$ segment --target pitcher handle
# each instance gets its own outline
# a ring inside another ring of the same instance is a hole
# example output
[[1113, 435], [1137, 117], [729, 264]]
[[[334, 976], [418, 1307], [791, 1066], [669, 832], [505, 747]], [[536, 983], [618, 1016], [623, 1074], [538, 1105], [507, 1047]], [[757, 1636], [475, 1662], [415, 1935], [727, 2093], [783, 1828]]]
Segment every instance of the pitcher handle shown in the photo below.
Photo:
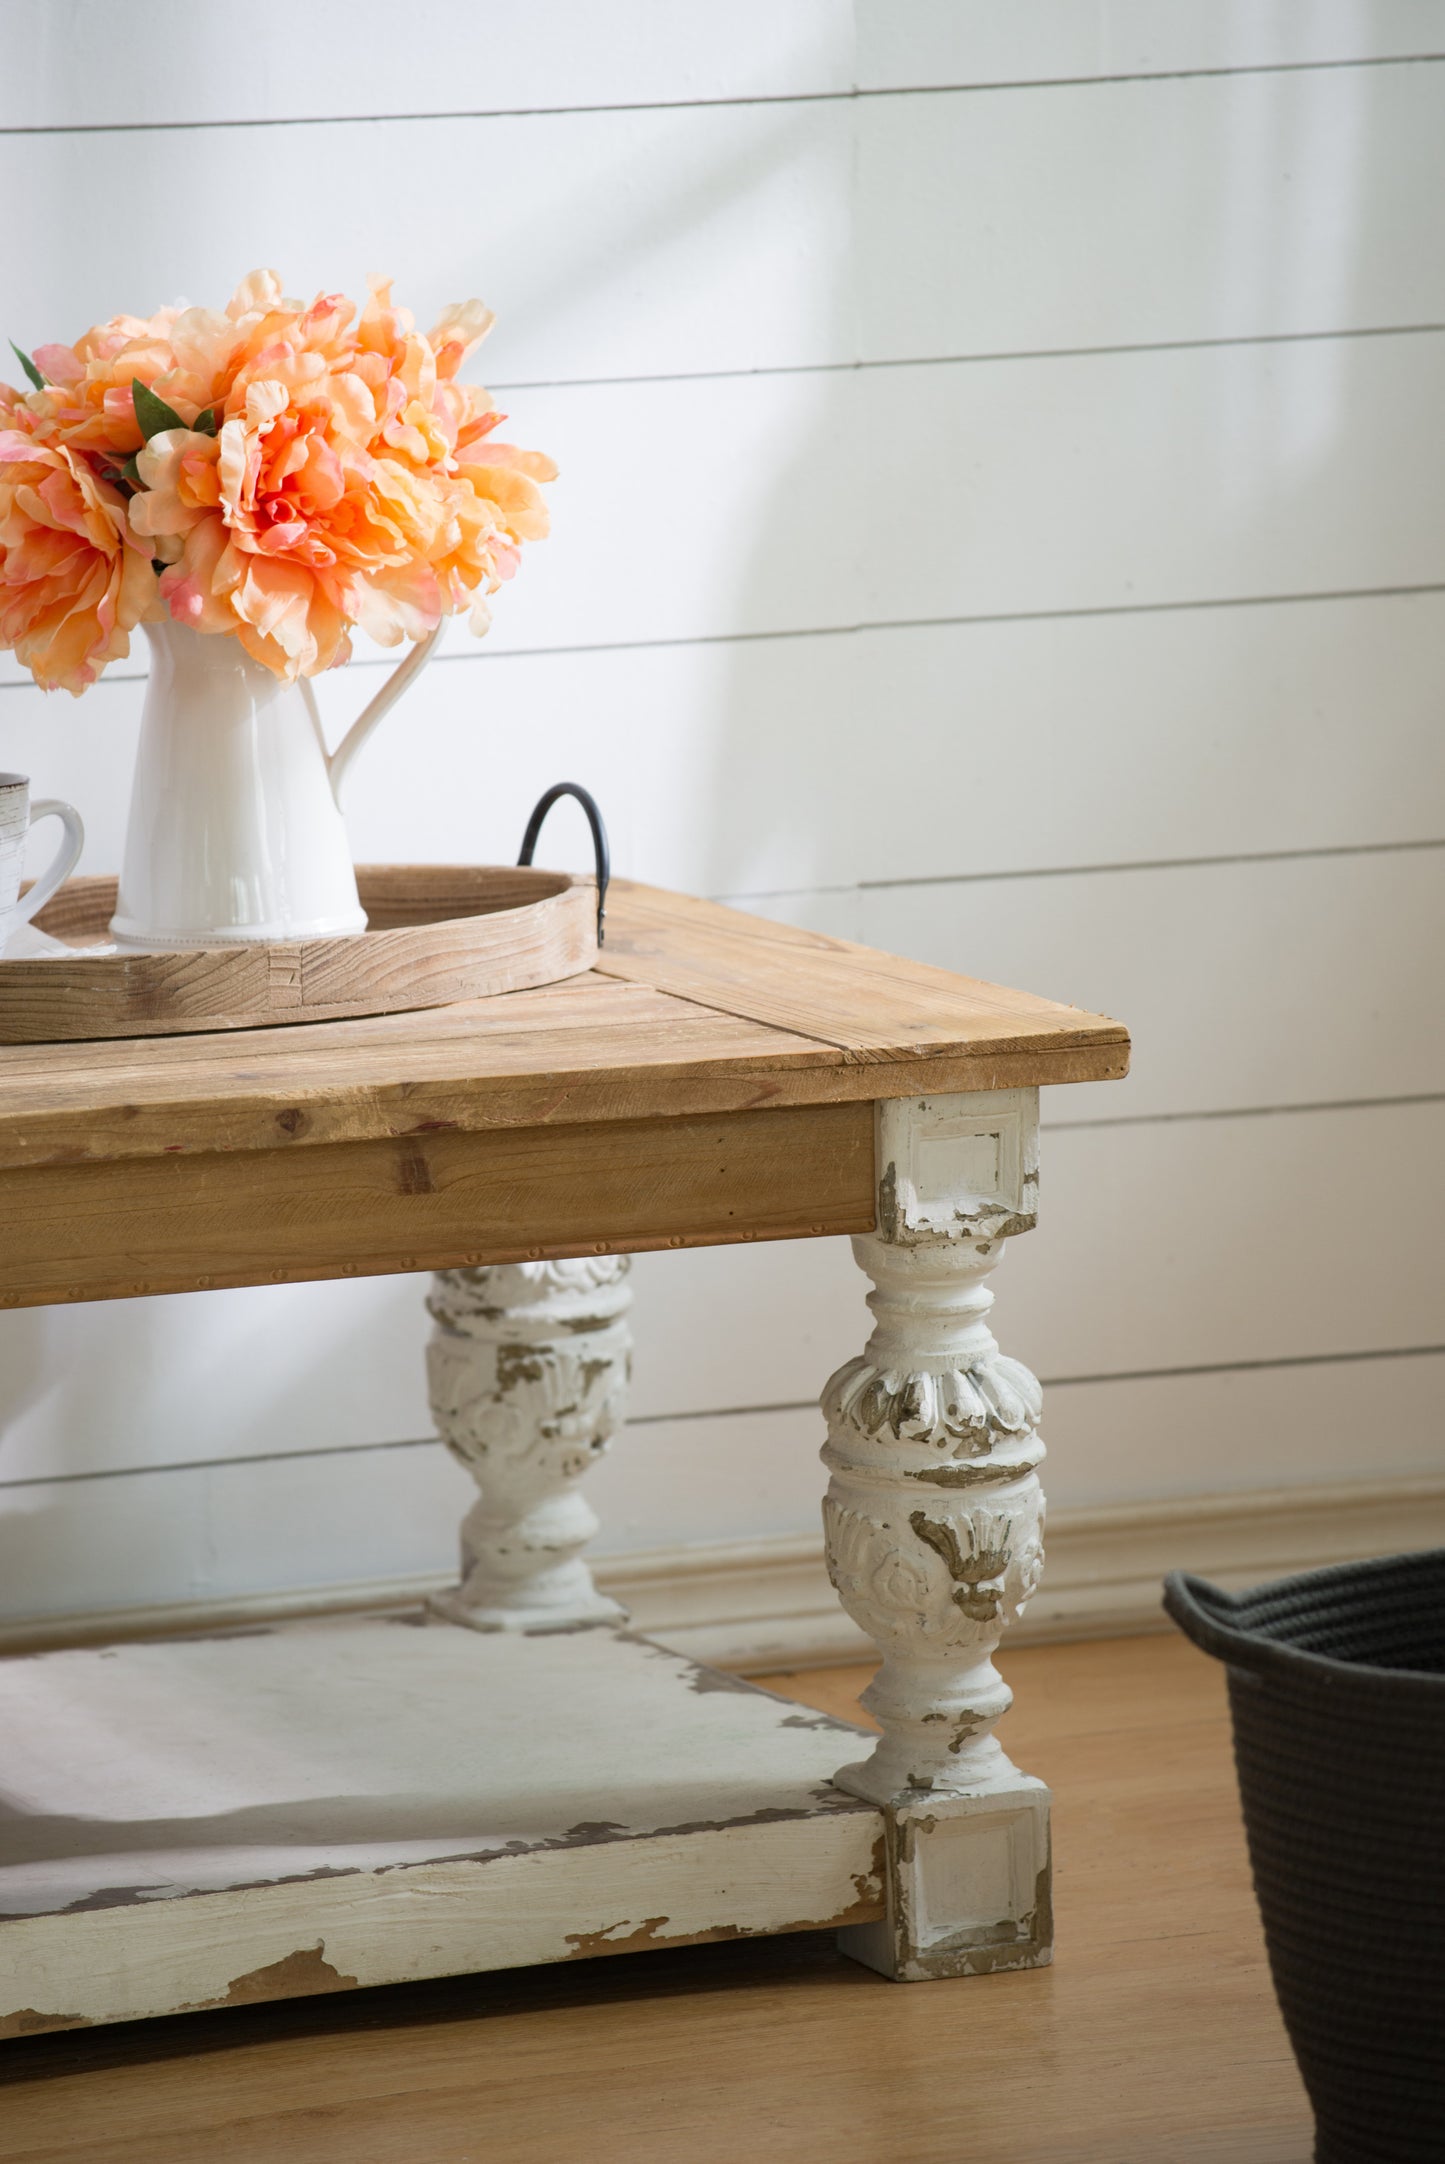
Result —
[[[355, 757], [383, 717], [431, 659], [444, 627], [445, 619], [414, 645], [409, 654], [402, 660], [326, 759], [333, 796], [339, 804], [341, 787]], [[301, 678], [303, 692], [320, 734], [319, 716], [311, 683], [307, 678]]]

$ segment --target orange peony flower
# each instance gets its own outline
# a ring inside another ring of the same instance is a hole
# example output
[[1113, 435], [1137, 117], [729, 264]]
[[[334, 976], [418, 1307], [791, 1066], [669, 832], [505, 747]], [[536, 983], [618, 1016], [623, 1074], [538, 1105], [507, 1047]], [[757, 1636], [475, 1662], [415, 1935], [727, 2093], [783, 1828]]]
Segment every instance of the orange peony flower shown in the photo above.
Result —
[[[64, 444], [49, 446], [17, 426], [0, 430], [0, 643], [13, 647], [44, 689], [63, 688], [78, 696], [110, 661], [128, 655], [130, 631], [149, 613], [158, 613], [156, 578], [147, 554], [129, 538], [124, 500], [116, 489], [100, 479], [84, 456]], [[4, 418], [19, 419], [13, 408]]]
[[[490, 441], [502, 418], [485, 392], [456, 381], [458, 368], [491, 326], [491, 314], [475, 300], [447, 309], [428, 337], [392, 302], [389, 282], [373, 278], [361, 317], [342, 295], [320, 295], [308, 308], [284, 297], [276, 274], [262, 270], [245, 279], [222, 314], [191, 308], [99, 324], [73, 347], [45, 346], [34, 357], [44, 384], [28, 393], [4, 393], [16, 437], [40, 445], [92, 496], [118, 546], [159, 570], [159, 603], [203, 633], [229, 633], [279, 676], [311, 675], [348, 658], [353, 626], [388, 645], [425, 636], [449, 613], [467, 609], [474, 631], [488, 626], [486, 596], [516, 572], [523, 542], [545, 537], [549, 521], [539, 486], [557, 471], [545, 456]], [[0, 635], [19, 644], [8, 615]]]

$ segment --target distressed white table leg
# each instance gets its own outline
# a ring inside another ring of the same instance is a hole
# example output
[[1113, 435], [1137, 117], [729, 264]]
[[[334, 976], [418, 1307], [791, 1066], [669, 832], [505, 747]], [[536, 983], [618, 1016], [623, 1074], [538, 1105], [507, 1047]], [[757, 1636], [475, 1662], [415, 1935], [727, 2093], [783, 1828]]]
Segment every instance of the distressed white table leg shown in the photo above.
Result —
[[606, 1256], [445, 1271], [435, 1274], [427, 1305], [435, 1324], [427, 1350], [431, 1404], [442, 1440], [479, 1483], [481, 1496], [462, 1523], [462, 1583], [431, 1603], [446, 1618], [480, 1629], [546, 1630], [583, 1622], [624, 1620], [625, 1611], [597, 1590], [581, 1552], [599, 1525], [580, 1488], [581, 1478], [605, 1448], [623, 1415], [630, 1364], [628, 1257]]
[[1033, 1225], [1037, 1187], [1037, 1092], [1015, 1091], [885, 1103], [878, 1106], [879, 1232], [853, 1240], [856, 1258], [876, 1284], [868, 1299], [877, 1323], [864, 1353], [834, 1375], [823, 1396], [831, 1480], [824, 1508], [829, 1570], [844, 1607], [881, 1649], [884, 1665], [863, 1699], [884, 1730], [872, 1757], [839, 1772], [838, 1784], [884, 1808], [888, 1835], [889, 1919], [839, 1934], [846, 1952], [902, 1981], [1041, 1965], [1051, 1958], [1048, 1790], [1013, 1766], [991, 1731], [1012, 1698], [991, 1660], [1004, 1628], [1036, 1588], [1043, 1565], [1038, 1383], [1025, 1367], [1002, 1354], [986, 1320], [994, 1296], [987, 1283], [1007, 1236]]

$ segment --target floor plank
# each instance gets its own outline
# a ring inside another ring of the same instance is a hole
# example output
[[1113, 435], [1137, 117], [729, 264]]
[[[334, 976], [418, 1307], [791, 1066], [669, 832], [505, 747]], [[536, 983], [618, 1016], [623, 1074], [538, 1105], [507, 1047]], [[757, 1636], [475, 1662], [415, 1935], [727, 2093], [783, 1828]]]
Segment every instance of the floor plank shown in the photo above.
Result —
[[[677, 2164], [731, 2164], [755, 2151], [808, 2164], [1154, 2164], [1308, 2164], [1308, 2113], [1270, 1993], [1239, 1826], [1220, 1673], [1177, 1638], [1026, 1648], [1005, 1663], [1021, 1699], [1005, 1730], [1013, 1755], [1055, 1786], [1059, 1950], [1052, 1970], [920, 1987], [895, 1987], [838, 1958], [824, 1936], [731, 1944], [308, 2001], [11, 2043], [0, 2050], [0, 2161], [12, 2164], [364, 2164]], [[826, 1710], [851, 1715], [864, 1670], [768, 1678], [771, 1688]]]

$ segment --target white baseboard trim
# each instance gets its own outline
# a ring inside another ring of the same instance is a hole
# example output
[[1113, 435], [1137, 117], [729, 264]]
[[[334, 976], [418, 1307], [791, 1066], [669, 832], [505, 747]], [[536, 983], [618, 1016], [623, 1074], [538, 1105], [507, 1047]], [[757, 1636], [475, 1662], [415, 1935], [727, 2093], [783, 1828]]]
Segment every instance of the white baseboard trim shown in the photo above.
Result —
[[1173, 1568], [1198, 1572], [1230, 1590], [1341, 1562], [1445, 1545], [1445, 1479], [1413, 1476], [1367, 1482], [1229, 1493], [1059, 1512], [1048, 1528], [1049, 1561], [1043, 1581], [1016, 1634], [1018, 1642], [1133, 1634], [1168, 1628], [1160, 1603], [1162, 1578]]
[[[1009, 1644], [1135, 1634], [1164, 1629], [1159, 1582], [1172, 1567], [1196, 1571], [1231, 1589], [1334, 1562], [1445, 1544], [1445, 1479], [1409, 1479], [1245, 1492], [1059, 1511], [1050, 1516], [1044, 1582]], [[784, 1538], [647, 1551], [596, 1559], [598, 1583], [630, 1609], [634, 1626], [709, 1664], [751, 1672], [867, 1661], [872, 1646], [840, 1610], [826, 1578], [820, 1538]], [[378, 1580], [165, 1606], [72, 1613], [0, 1623], [0, 1653], [16, 1654], [130, 1638], [210, 1631], [310, 1616], [413, 1604], [450, 1581], [439, 1577]]]

